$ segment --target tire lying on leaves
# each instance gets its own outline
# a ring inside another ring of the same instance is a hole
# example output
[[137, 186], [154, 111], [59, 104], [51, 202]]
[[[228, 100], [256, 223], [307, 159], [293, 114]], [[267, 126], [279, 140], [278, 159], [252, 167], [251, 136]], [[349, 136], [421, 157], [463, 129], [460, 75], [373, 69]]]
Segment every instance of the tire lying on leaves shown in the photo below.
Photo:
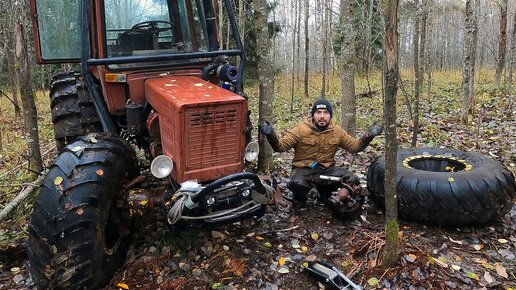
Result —
[[[516, 199], [516, 187], [515, 178], [510, 170], [498, 162], [481, 154], [451, 149], [432, 148], [400, 149], [397, 158], [397, 175], [396, 180], [398, 203], [398, 211], [400, 218], [430, 224], [449, 226], [459, 226], [476, 225], [493, 221], [509, 212]], [[367, 186], [373, 201], [379, 208], [384, 208], [384, 198], [385, 192], [383, 184], [385, 169], [385, 157], [382, 156], [372, 163], [368, 170], [367, 179]]]
[[115, 206], [115, 200], [120, 197], [123, 181], [136, 176], [136, 163], [133, 151], [127, 144], [118, 138], [94, 134], [78, 138], [77, 141], [67, 146], [52, 164], [45, 178], [34, 206], [29, 227], [28, 251], [30, 272], [35, 285], [41, 289], [95, 289], [107, 283], [125, 257], [128, 247], [129, 221], [124, 218], [124, 212]]

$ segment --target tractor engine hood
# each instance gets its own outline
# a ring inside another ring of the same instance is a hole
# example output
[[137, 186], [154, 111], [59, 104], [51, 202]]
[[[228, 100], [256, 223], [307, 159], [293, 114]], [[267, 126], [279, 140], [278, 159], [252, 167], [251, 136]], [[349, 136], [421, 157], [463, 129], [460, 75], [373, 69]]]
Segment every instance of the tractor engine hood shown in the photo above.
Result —
[[174, 160], [174, 169], [171, 176], [178, 182], [195, 179], [201, 182], [214, 180], [243, 170], [247, 106], [247, 102], [243, 97], [209, 82], [194, 76], [175, 76], [171, 75], [147, 80], [145, 84], [145, 93], [147, 101], [159, 115], [160, 136], [163, 153]]

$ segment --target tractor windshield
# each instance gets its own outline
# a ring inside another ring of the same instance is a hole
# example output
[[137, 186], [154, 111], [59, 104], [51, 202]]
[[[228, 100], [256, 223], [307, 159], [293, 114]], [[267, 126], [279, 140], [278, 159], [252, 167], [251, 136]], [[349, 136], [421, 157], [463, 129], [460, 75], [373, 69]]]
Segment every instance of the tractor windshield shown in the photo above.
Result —
[[206, 21], [203, 7], [201, 1], [177, 0], [105, 0], [105, 25], [108, 57], [154, 55], [176, 53], [185, 53], [209, 50]]

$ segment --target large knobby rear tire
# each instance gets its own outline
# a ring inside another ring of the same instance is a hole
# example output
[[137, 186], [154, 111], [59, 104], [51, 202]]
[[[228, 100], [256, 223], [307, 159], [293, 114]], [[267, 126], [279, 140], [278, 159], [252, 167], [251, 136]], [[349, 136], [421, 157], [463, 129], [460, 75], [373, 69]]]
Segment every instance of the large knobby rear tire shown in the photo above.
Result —
[[[451, 149], [432, 148], [400, 149], [397, 158], [397, 175], [396, 180], [398, 203], [398, 211], [400, 218], [428, 224], [448, 226], [459, 226], [478, 225], [493, 221], [505, 215], [513, 207], [516, 197], [516, 183], [513, 173], [499, 162], [480, 154]], [[385, 157], [381, 156], [369, 168], [367, 178], [367, 185], [373, 201], [379, 208], [384, 208], [385, 198], [385, 192], [383, 184], [385, 169]]]
[[84, 82], [77, 73], [71, 72], [68, 72], [55, 75], [52, 79], [50, 91], [50, 105], [57, 149], [59, 153], [68, 144], [73, 142], [77, 137], [85, 135], [89, 133], [101, 132], [102, 127], [92, 99]]
[[127, 231], [129, 223], [123, 211], [115, 206], [115, 202], [121, 195], [123, 182], [137, 175], [134, 153], [128, 145], [118, 138], [94, 134], [78, 138], [77, 141], [67, 146], [51, 166], [34, 205], [29, 229], [28, 250], [30, 272], [35, 285], [41, 289], [94, 289], [105, 285], [123, 261], [128, 248], [128, 238]]

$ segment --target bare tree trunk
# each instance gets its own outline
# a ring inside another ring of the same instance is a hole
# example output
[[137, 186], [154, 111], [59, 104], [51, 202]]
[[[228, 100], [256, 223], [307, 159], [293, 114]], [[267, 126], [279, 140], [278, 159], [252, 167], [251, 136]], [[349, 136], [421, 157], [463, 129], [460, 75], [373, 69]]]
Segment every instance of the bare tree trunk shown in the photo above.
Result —
[[9, 30], [7, 33], [5, 50], [7, 58], [7, 67], [8, 73], [11, 77], [10, 78], [11, 92], [12, 102], [14, 107], [15, 115], [20, 118], [20, 110], [18, 98], [18, 88], [19, 86], [18, 73], [15, 69], [19, 67], [16, 62], [16, 58], [14, 50], [15, 44], [14, 38], [12, 33]]
[[24, 117], [26, 139], [28, 147], [29, 157], [29, 168], [34, 173], [39, 173], [43, 171], [39, 142], [37, 118], [37, 112], [35, 102], [35, 97], [33, 89], [31, 72], [27, 50], [27, 46], [28, 44], [25, 38], [25, 33], [23, 24], [19, 22], [15, 26], [16, 42], [16, 55], [20, 67], [19, 74], [20, 88], [21, 98], [24, 112], [23, 119]]
[[464, 123], [468, 123], [468, 117], [473, 111], [473, 97], [474, 85], [475, 63], [475, 59], [477, 43], [476, 31], [477, 29], [477, 23], [476, 10], [479, 7], [473, 7], [473, 0], [466, 0], [466, 17], [465, 22], [466, 29], [465, 44], [465, 51], [463, 73], [463, 98], [462, 119]]
[[392, 267], [397, 263], [401, 250], [398, 230], [399, 228], [397, 219], [398, 215], [397, 205], [396, 184], [395, 182], [397, 165], [397, 148], [396, 117], [396, 98], [398, 86], [399, 71], [398, 64], [398, 50], [397, 13], [399, 0], [383, 0], [384, 22], [385, 22], [384, 47], [385, 68], [384, 72], [385, 84], [385, 93], [384, 110], [386, 147], [385, 160], [386, 165], [384, 182], [385, 194], [385, 213], [386, 219], [385, 234], [386, 238], [382, 264], [383, 268]]
[[507, 38], [507, 14], [508, 0], [502, 0], [499, 2], [500, 6], [500, 31], [498, 44], [498, 48], [497, 63], [495, 77], [495, 84], [497, 88], [499, 88], [501, 76], [505, 65], [506, 54]]
[[305, 56], [304, 77], [304, 98], [308, 100], [309, 94], [308, 90], [309, 66], [309, 29], [308, 25], [309, 15], [309, 1], [305, 1], [304, 22], [304, 27], [305, 49]]
[[297, 8], [298, 6], [296, 3], [293, 16], [293, 21], [294, 25], [292, 33], [293, 37], [292, 38], [292, 54], [291, 69], [292, 67], [291, 76], [291, 86], [290, 90], [291, 96], [290, 111], [291, 115], [293, 112], [294, 100], [295, 90], [296, 68], [296, 52], [295, 54], [296, 48], [296, 43], [298, 47], [296, 36], [298, 28], [297, 25], [298, 12]]
[[413, 112], [414, 119], [412, 139], [411, 146], [416, 148], [417, 144], [417, 138], [419, 130], [419, 116], [420, 94], [421, 73], [420, 66], [420, 18], [421, 14], [420, 13], [421, 9], [419, 4], [419, 0], [415, 0], [416, 14], [415, 24], [413, 38], [413, 64], [415, 76], [414, 95], [414, 108]]
[[353, 30], [352, 20], [353, 10], [353, 0], [341, 0], [340, 2], [341, 46], [341, 79], [342, 99], [341, 103], [342, 117], [342, 126], [349, 134], [354, 136], [356, 133], [356, 108], [355, 85], [355, 72], [354, 53]]
[[508, 68], [508, 78], [507, 82], [508, 82], [507, 88], [507, 92], [512, 92], [513, 72], [514, 68], [516, 64], [516, 12], [514, 12], [513, 19], [513, 26], [511, 38], [511, 43], [510, 56]]
[[303, 1], [300, 0], [296, 1], [297, 11], [297, 25], [296, 23], [297, 28], [296, 39], [297, 39], [296, 56], [296, 81], [299, 87], [300, 77], [300, 62], [301, 64], [300, 57], [301, 59], [300, 54], [301, 40], [300, 42], [301, 36], [301, 20], [302, 6], [302, 2]]
[[425, 47], [421, 48], [426, 52], [422, 55], [424, 61], [423, 76], [423, 80], [426, 73], [426, 85], [427, 99], [430, 99], [432, 86], [432, 77], [431, 54], [431, 50], [430, 52], [431, 44], [431, 37], [427, 38], [426, 35], [430, 35], [432, 31], [431, 29], [432, 27], [431, 22], [429, 19], [429, 15], [431, 12], [431, 8], [433, 4], [433, 0], [425, 0], [424, 13], [422, 23], [423, 21], [423, 28], [424, 36], [422, 33], [421, 40], [421, 44]]
[[224, 12], [223, 5], [223, 1], [219, 1], [218, 6], [218, 10], [219, 14], [218, 17], [218, 32], [219, 49], [223, 49], [224, 40], [223, 37], [223, 31], [224, 23], [223, 10]]
[[322, 56], [322, 70], [321, 91], [321, 97], [324, 98], [326, 97], [326, 93], [327, 71], [327, 54], [328, 32], [328, 10], [326, 6], [326, 0], [322, 0], [321, 3], [322, 10], [323, 12], [321, 16], [322, 16], [322, 31], [323, 29], [322, 40], [323, 47]]
[[[268, 121], [272, 121], [273, 115], [273, 108], [274, 84], [272, 63], [270, 59], [270, 42], [267, 21], [267, 0], [255, 0], [255, 23], [257, 46], [257, 53], [258, 57], [257, 61], [259, 81], [259, 122]], [[259, 133], [259, 142], [260, 150], [258, 162], [258, 170], [262, 172], [270, 172], [273, 168], [272, 148], [270, 146], [265, 136]]]

